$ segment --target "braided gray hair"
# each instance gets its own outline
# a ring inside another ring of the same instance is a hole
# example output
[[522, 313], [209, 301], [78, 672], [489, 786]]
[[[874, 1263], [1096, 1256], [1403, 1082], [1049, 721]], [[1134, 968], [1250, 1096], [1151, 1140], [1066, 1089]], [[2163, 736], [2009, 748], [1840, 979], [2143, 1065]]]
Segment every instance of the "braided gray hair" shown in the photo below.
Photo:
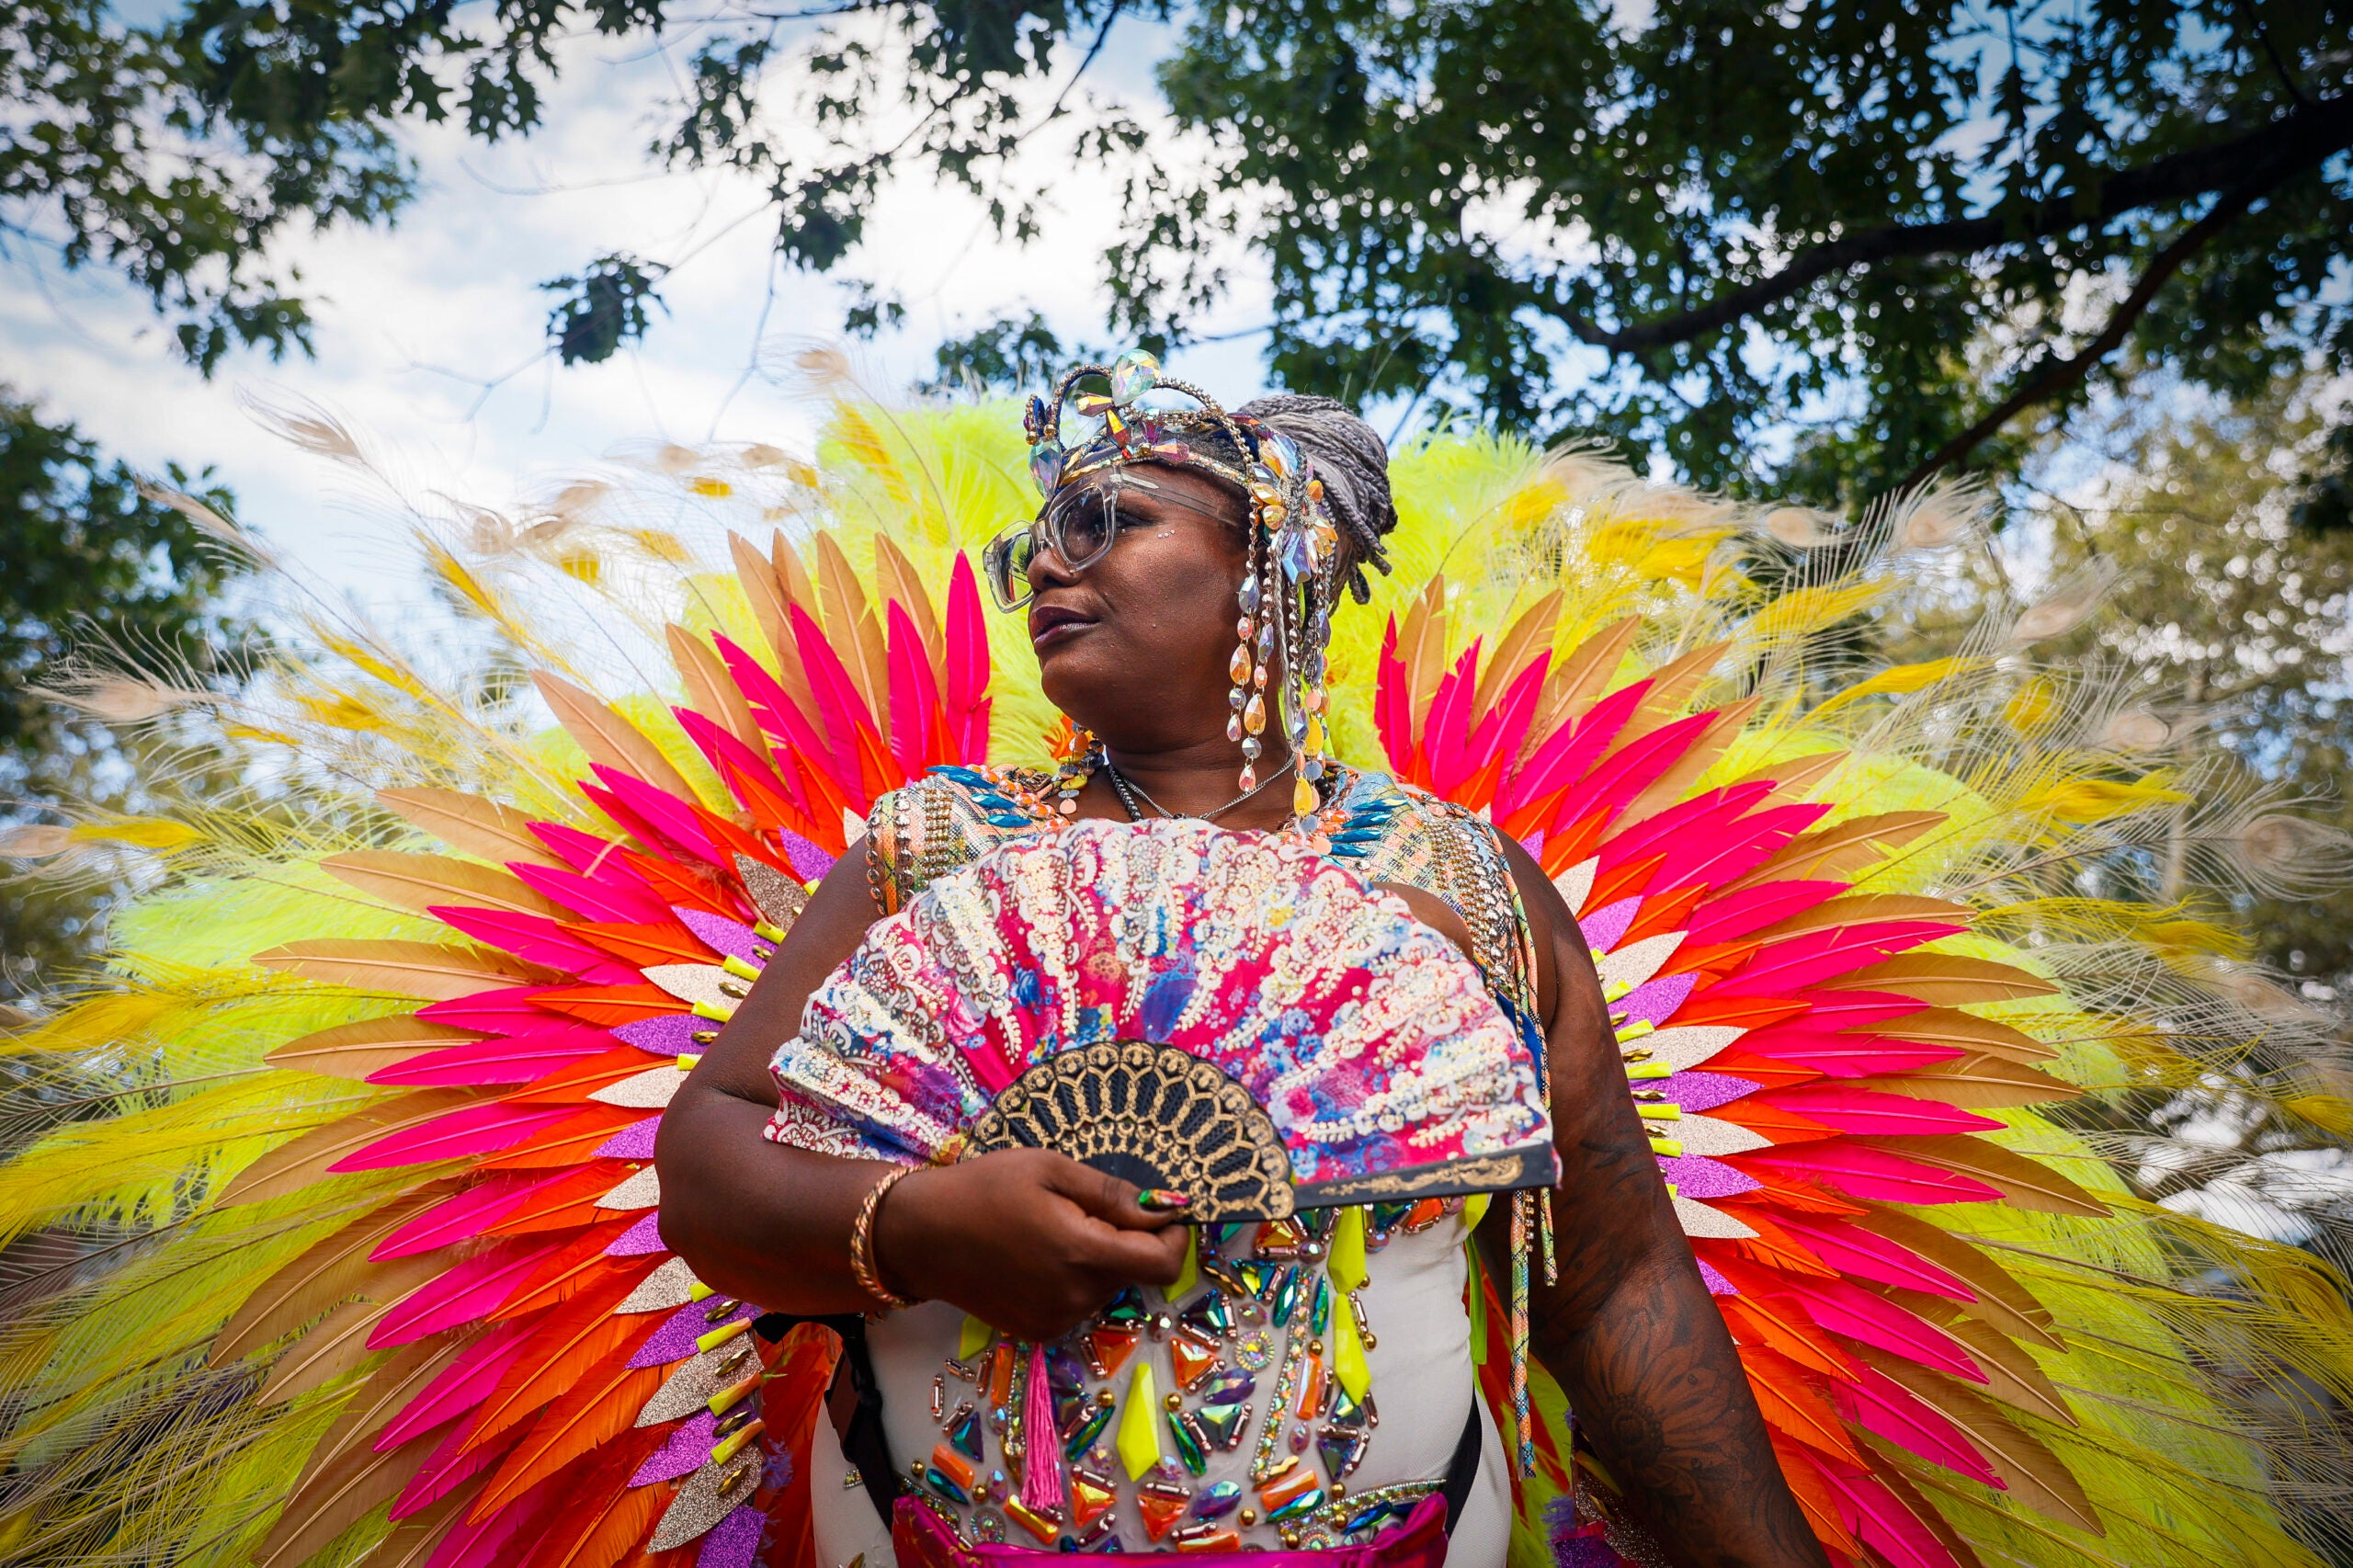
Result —
[[1369, 564], [1387, 575], [1391, 568], [1381, 540], [1398, 525], [1388, 472], [1389, 455], [1385, 443], [1368, 423], [1341, 403], [1326, 397], [1278, 392], [1256, 399], [1234, 411], [1286, 436], [1295, 442], [1324, 484], [1325, 504], [1343, 540], [1341, 578], [1358, 604], [1370, 602]]

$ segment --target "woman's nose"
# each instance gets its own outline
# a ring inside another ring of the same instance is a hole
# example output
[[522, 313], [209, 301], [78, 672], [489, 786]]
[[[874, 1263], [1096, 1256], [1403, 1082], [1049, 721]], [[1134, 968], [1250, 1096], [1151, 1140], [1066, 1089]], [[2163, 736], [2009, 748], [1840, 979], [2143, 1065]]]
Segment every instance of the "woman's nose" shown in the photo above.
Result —
[[1033, 594], [1050, 585], [1064, 585], [1076, 582], [1077, 575], [1065, 562], [1059, 549], [1051, 543], [1044, 543], [1033, 555], [1026, 569], [1026, 575]]

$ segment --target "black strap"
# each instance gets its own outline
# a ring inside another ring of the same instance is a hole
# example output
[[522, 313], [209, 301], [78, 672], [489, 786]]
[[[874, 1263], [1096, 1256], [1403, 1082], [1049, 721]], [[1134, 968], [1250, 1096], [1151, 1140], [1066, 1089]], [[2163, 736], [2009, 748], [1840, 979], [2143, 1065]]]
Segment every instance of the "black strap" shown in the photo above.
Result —
[[1446, 1534], [1450, 1539], [1461, 1518], [1480, 1469], [1483, 1445], [1479, 1400], [1474, 1390], [1465, 1425], [1449, 1465], [1439, 1494], [1447, 1509]]
[[803, 1318], [779, 1313], [763, 1316], [755, 1326], [763, 1337], [776, 1341], [798, 1323], [815, 1323], [831, 1329], [843, 1340], [843, 1353], [826, 1396], [826, 1408], [846, 1460], [857, 1471], [864, 1490], [886, 1528], [892, 1524], [895, 1503], [903, 1489], [903, 1481], [891, 1459], [881, 1415], [882, 1398], [867, 1340], [867, 1321], [860, 1313]]
[[[810, 1319], [770, 1313], [755, 1324], [762, 1337], [778, 1340], [793, 1324], [813, 1321], [834, 1330], [843, 1339], [844, 1350], [826, 1403], [844, 1457], [858, 1471], [866, 1493], [887, 1529], [904, 1484], [891, 1459], [881, 1415], [882, 1396], [872, 1366], [864, 1317], [855, 1314]], [[1439, 1494], [1447, 1511], [1445, 1532], [1450, 1538], [1463, 1515], [1482, 1463], [1483, 1442], [1479, 1400], [1474, 1392], [1463, 1428], [1449, 1463]]]

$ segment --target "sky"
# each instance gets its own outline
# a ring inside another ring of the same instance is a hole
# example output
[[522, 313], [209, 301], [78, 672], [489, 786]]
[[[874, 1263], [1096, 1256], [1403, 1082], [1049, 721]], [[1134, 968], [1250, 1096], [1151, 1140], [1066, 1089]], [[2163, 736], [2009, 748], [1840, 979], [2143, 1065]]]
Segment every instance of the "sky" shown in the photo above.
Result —
[[[393, 227], [298, 236], [280, 249], [316, 301], [315, 357], [233, 356], [209, 382], [179, 360], [144, 297], [97, 268], [73, 273], [24, 251], [0, 265], [0, 346], [7, 380], [143, 471], [210, 465], [238, 497], [240, 517], [310, 573], [373, 608], [393, 608], [425, 592], [382, 498], [354, 485], [352, 474], [290, 447], [253, 417], [252, 403], [315, 403], [341, 418], [403, 486], [490, 505], [554, 487], [618, 452], [655, 442], [759, 441], [802, 447], [813, 432], [811, 405], [796, 397], [787, 368], [796, 347], [839, 342], [846, 296], [839, 284], [770, 264], [771, 222], [755, 182], [726, 172], [666, 175], [646, 152], [650, 108], [666, 88], [670, 61], [604, 40], [575, 46], [539, 133], [487, 147], [451, 127], [405, 131], [422, 189]], [[1042, 238], [1025, 249], [997, 239], [975, 200], [913, 179], [892, 184], [871, 213], [860, 265], [908, 308], [903, 326], [853, 349], [869, 383], [889, 392], [932, 370], [936, 345], [1006, 312], [1038, 309], [1066, 339], [1102, 340], [1104, 290], [1097, 259], [1112, 232], [1113, 193], [1102, 178], [1076, 169], [1063, 178]], [[662, 288], [665, 306], [642, 343], [597, 366], [560, 367], [545, 350], [546, 280], [613, 250], [682, 261]], [[1179, 353], [1171, 367], [1239, 403], [1265, 386], [1256, 338], [1244, 336]], [[1087, 80], [1134, 97], [1146, 85], [1153, 29], [1124, 24]], [[1265, 320], [1266, 287], [1245, 271], [1209, 335]]]

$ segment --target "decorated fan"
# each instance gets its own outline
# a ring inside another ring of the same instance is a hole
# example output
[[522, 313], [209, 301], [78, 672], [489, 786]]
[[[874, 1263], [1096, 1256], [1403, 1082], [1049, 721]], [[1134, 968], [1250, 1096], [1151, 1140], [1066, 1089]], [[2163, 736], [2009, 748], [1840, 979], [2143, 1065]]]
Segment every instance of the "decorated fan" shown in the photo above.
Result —
[[1402, 904], [1285, 836], [1229, 834], [1198, 823], [1087, 823], [1001, 849], [932, 885], [899, 915], [880, 924], [810, 1001], [801, 1030], [773, 1060], [784, 1106], [771, 1131], [780, 1141], [861, 1157], [943, 1162], [1016, 1145], [1054, 1148], [1140, 1185], [1186, 1192], [1199, 1219], [1277, 1218], [1304, 1208], [1551, 1185], [1558, 1170], [1535, 1057], [1467, 959]]

